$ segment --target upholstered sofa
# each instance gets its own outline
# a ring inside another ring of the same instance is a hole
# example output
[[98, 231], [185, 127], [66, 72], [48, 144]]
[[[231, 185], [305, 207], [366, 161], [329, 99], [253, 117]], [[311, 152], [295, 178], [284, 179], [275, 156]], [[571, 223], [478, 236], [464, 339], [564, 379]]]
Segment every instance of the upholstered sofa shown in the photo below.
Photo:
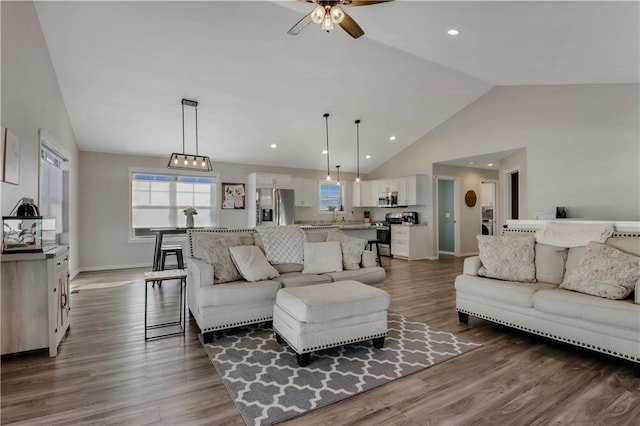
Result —
[[[305, 273], [305, 267], [309, 268], [304, 261], [299, 263], [269, 263], [277, 272], [277, 276], [252, 282], [241, 278], [230, 282], [218, 283], [212, 262], [207, 261], [206, 246], [238, 238], [243, 246], [258, 246], [261, 252], [266, 254], [263, 239], [257, 229], [190, 229], [188, 233], [189, 255], [186, 260], [187, 268], [187, 305], [206, 341], [210, 341], [214, 331], [248, 324], [271, 321], [277, 292], [282, 288], [352, 280], [371, 285], [378, 285], [384, 282], [386, 275], [384, 269], [377, 265], [376, 256], [372, 251], [363, 250], [358, 265], [351, 267], [356, 269], [319, 273]], [[334, 238], [345, 234], [335, 230], [330, 231], [302, 230], [306, 243], [324, 243], [328, 238], [331, 231]], [[296, 246], [294, 255], [302, 260], [302, 246]]]
[[[592, 246], [597, 247], [599, 243], [590, 243], [586, 246], [566, 248], [545, 245], [535, 242], [535, 272], [537, 279], [532, 282], [523, 282], [490, 278], [483, 276], [481, 257], [476, 256], [465, 259], [463, 273], [455, 279], [456, 304], [460, 322], [468, 324], [470, 315], [518, 329], [634, 362], [634, 374], [640, 378], [640, 283], [637, 266], [633, 267], [631, 283], [635, 282], [635, 291], [621, 300], [614, 300], [563, 288], [569, 277], [580, 277], [575, 272], [580, 268], [603, 268], [596, 265], [586, 265], [585, 252]], [[616, 231], [599, 246], [611, 247], [635, 256], [640, 256], [640, 232], [624, 232]], [[533, 235], [538, 229], [505, 228], [502, 236]]]

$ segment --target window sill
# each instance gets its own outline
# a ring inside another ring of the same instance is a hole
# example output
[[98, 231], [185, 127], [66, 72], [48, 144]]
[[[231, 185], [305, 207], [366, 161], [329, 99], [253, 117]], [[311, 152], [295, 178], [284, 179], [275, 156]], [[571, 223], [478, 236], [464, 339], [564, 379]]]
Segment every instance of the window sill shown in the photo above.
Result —
[[[155, 244], [155, 236], [150, 236], [148, 237], [141, 237], [133, 238], [129, 237], [128, 244]], [[167, 235], [163, 237], [163, 243], [170, 242], [177, 242], [175, 243], [187, 242], [187, 236], [173, 236]]]

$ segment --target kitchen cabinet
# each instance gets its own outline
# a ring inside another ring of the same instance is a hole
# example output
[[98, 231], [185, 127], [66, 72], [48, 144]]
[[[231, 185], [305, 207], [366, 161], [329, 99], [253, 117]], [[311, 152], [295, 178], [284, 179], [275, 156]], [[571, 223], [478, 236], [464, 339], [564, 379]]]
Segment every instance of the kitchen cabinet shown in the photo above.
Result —
[[361, 181], [359, 182], [353, 182], [353, 207], [373, 207], [377, 206], [378, 195], [377, 186], [375, 192], [373, 189], [373, 181]]
[[254, 173], [250, 175], [250, 180], [252, 176], [255, 175], [254, 179], [255, 179], [256, 188], [270, 188], [289, 189], [293, 189], [293, 180], [292, 176], [288, 175], [275, 174], [269, 173]]
[[412, 175], [406, 177], [398, 178], [398, 204], [403, 206], [422, 205], [429, 205], [429, 194], [428, 177], [425, 175]]
[[52, 358], [57, 355], [57, 348], [70, 325], [69, 276], [69, 251], [67, 246], [59, 246], [50, 249], [43, 253], [24, 253], [6, 254], [2, 256], [1, 309], [1, 354], [7, 354], [45, 348], [49, 348], [49, 354]]
[[310, 179], [295, 177], [292, 179], [293, 187], [295, 194], [295, 207], [312, 207], [317, 205], [319, 191], [318, 180], [316, 179]]
[[405, 258], [409, 260], [415, 260], [426, 259], [428, 255], [427, 227], [423, 225], [391, 225], [391, 254], [395, 257]]

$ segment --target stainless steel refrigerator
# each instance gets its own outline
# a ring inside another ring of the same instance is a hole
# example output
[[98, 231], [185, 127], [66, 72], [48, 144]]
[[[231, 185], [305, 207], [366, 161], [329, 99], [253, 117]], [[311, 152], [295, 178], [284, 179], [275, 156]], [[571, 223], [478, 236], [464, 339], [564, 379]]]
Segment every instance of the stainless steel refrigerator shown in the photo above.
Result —
[[258, 188], [256, 191], [256, 223], [258, 226], [263, 225], [290, 225], [294, 224], [294, 190], [289, 189]]

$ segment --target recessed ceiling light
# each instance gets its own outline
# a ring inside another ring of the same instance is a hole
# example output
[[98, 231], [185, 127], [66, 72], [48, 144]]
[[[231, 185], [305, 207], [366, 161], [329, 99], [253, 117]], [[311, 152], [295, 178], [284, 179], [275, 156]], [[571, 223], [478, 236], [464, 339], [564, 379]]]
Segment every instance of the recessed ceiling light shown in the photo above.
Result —
[[453, 35], [451, 36], [459, 35], [460, 33], [460, 31], [452, 28], [453, 29], [449, 29], [447, 32], [448, 35]]
[[395, 141], [396, 140], [396, 136], [390, 136], [389, 140], [391, 141]]
[[473, 165], [476, 163], [473, 161], [469, 161], [468, 163], [469, 165]]
[[369, 159], [371, 158], [371, 155], [365, 155], [367, 156], [364, 158]]
[[277, 144], [273, 143], [269, 146], [273, 149], [277, 148]]
[[324, 155], [328, 154], [328, 151], [327, 150], [323, 150], [322, 153]]
[[492, 163], [488, 163], [487, 166], [490, 167], [494, 166], [494, 164]]

